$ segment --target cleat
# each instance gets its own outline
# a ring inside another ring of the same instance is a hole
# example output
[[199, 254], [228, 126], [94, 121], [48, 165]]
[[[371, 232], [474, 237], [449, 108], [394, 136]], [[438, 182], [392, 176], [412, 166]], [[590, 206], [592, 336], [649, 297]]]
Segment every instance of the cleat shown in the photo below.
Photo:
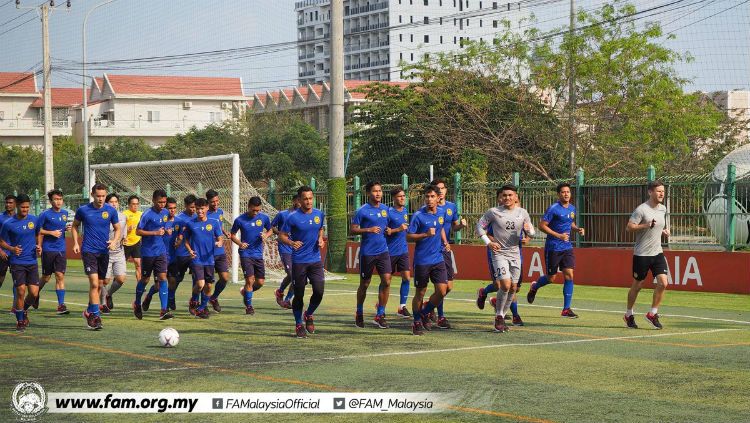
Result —
[[496, 315], [495, 320], [494, 330], [499, 333], [508, 332], [509, 328], [505, 325], [503, 316], [497, 316]]
[[25, 332], [26, 328], [26, 326], [23, 321], [17, 321], [16, 330], [16, 331], [21, 333]]
[[148, 311], [152, 300], [152, 296], [148, 295], [146, 295], [146, 297], [143, 301], [141, 307], [143, 311]]
[[397, 312], [396, 314], [399, 316], [407, 319], [412, 317], [410, 313], [406, 307], [400, 307]]
[[363, 314], [361, 313], [355, 313], [355, 326], [359, 328], [364, 328], [364, 323]]
[[515, 326], [524, 326], [524, 322], [523, 321], [519, 315], [516, 315], [512, 317], [512, 325]]
[[25, 326], [28, 327], [30, 324], [30, 322], [28, 318], [28, 312], [26, 309], [24, 312], [24, 319], [23, 321]]
[[108, 308], [111, 310], [114, 308], [113, 300], [111, 295], [106, 295], [105, 298], [105, 302]]
[[96, 330], [101, 330], [103, 329], [101, 317], [95, 315], [93, 319], [94, 326], [93, 329]]
[[95, 316], [92, 314], [84, 310], [82, 314], [83, 317], [86, 321], [87, 328], [91, 330], [95, 330], [96, 328], [95, 320]]
[[216, 313], [220, 313], [221, 311], [221, 307], [219, 303], [218, 299], [214, 298], [215, 299], [209, 299], [209, 302]]
[[534, 289], [536, 283], [532, 283], [530, 288], [527, 294], [527, 301], [530, 305], [531, 304], [534, 302], [537, 291], [535, 288]]
[[580, 317], [572, 311], [572, 309], [567, 308], [569, 309], [564, 309], [561, 313], [561, 317], [564, 317], [572, 319], [574, 319]]
[[[284, 293], [280, 289], [276, 289], [274, 292], [276, 301], [279, 306], [285, 309], [284, 304], [285, 302], [284, 297]], [[243, 297], [244, 295], [244, 289], [243, 291]]]
[[635, 321], [634, 315], [628, 316], [624, 315], [626, 316], [623, 316], [623, 319], [626, 323], [627, 327], [633, 329], [637, 329], [638, 327]]
[[58, 305], [56, 313], [58, 315], [65, 315], [70, 313], [65, 304], [60, 304], [62, 305]]
[[[436, 322], [437, 320], [435, 313], [435, 309], [432, 310], [427, 316], [431, 322]], [[424, 301], [422, 304], [422, 309], [424, 309], [429, 302], [430, 301]], [[426, 330], [430, 330], [429, 328], [425, 327]]]
[[191, 314], [194, 314], [195, 309], [197, 309], [199, 305], [199, 302], [197, 301], [190, 300], [189, 303], [188, 308]]
[[245, 314], [248, 315], [254, 315], [255, 313], [255, 311], [252, 305], [247, 305], [245, 310]]
[[196, 309], [192, 311], [193, 315], [197, 318], [203, 319], [207, 319], [209, 318], [209, 314], [207, 309]]
[[422, 316], [422, 325], [424, 330], [427, 331], [431, 331], [432, 329], [432, 323], [430, 319], [428, 317]]
[[422, 336], [424, 333], [423, 324], [419, 321], [415, 321], [412, 325], [412, 331], [413, 335], [418, 336]]
[[160, 313], [159, 320], [166, 320], [171, 319], [174, 317], [171, 312], [167, 309], [162, 309]]
[[479, 309], [482, 310], [484, 309], [487, 296], [485, 292], [484, 288], [479, 288], [477, 294], [476, 304]]
[[105, 304], [101, 304], [100, 307], [100, 313], [104, 315], [110, 315], [111, 313], [111, 311], [109, 307]]
[[451, 329], [451, 326], [447, 319], [444, 316], [439, 318], [436, 324], [436, 327], [440, 329]]
[[132, 306], [134, 314], [137, 319], [141, 320], [143, 316], [143, 312], [142, 307], [141, 305], [136, 303], [137, 302], [133, 302]]
[[282, 306], [282, 308], [288, 309], [292, 309], [292, 305], [290, 301], [286, 300], [284, 300]]
[[512, 318], [512, 316], [511, 315], [507, 315], [507, 313], [504, 317], [504, 320], [511, 320]]
[[659, 330], [661, 330], [663, 326], [661, 324], [659, 321], [659, 316], [657, 312], [657, 314], [647, 313], [646, 315], [646, 319], [650, 322], [653, 327]]
[[384, 315], [377, 315], [373, 320], [374, 325], [379, 328], [381, 329], [385, 329], [389, 328], [389, 326]]
[[295, 328], [296, 336], [298, 339], [307, 338], [307, 330], [306, 330], [304, 325], [300, 324], [297, 324]]
[[15, 315], [16, 310], [14, 306], [10, 309], [9, 314], [14, 315]]
[[312, 315], [307, 315], [309, 314], [305, 313], [304, 312], [303, 317], [305, 324], [305, 328], [308, 334], [314, 334], [315, 332], [314, 320]]

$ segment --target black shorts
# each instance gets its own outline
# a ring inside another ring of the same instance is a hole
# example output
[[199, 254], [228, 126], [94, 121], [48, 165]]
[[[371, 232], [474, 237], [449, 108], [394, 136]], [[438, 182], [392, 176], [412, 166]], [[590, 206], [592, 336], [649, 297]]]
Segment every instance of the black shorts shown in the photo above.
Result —
[[292, 268], [292, 279], [295, 286], [305, 286], [309, 280], [310, 283], [323, 282], [325, 281], [324, 271], [322, 262], [315, 262], [311, 263], [293, 263]]
[[155, 277], [160, 274], [166, 274], [168, 267], [168, 255], [162, 255], [160, 256], [151, 256], [142, 258], [142, 278], [145, 279], [151, 275], [152, 271]]
[[393, 272], [401, 272], [410, 271], [409, 262], [409, 257], [408, 253], [396, 256], [390, 256], [391, 264], [391, 268]]
[[285, 271], [288, 277], [292, 278], [292, 254], [286, 253], [280, 253], [280, 259], [284, 268]]
[[445, 265], [447, 277], [448, 282], [454, 280], [453, 255], [452, 251], [443, 251], [442, 253]]
[[52, 251], [48, 252], [43, 250], [42, 257], [42, 275], [47, 276], [51, 275], [54, 273], [65, 273], [67, 263], [66, 256], [65, 252]]
[[82, 258], [85, 274], [88, 275], [97, 274], [100, 280], [105, 280], [109, 263], [109, 253], [96, 253], [82, 252]]
[[228, 272], [229, 268], [228, 259], [226, 254], [220, 254], [222, 255], [218, 255], [214, 256], [214, 260], [215, 262], [214, 267], [216, 272], [221, 273], [223, 273]]
[[140, 259], [142, 257], [141, 254], [141, 245], [143, 244], [139, 240], [136, 244], [128, 246], [129, 245], [124, 245], [124, 251], [126, 259], [126, 260], [130, 258], [136, 258]]
[[10, 267], [11, 274], [15, 288], [21, 285], [39, 285], [40, 281], [38, 269], [38, 265], [36, 264], [11, 264]]
[[445, 264], [444, 262], [427, 265], [415, 265], [414, 283], [417, 288], [427, 288], [428, 282], [432, 281], [433, 284], [447, 283], [448, 277]]
[[668, 269], [667, 262], [662, 252], [655, 256], [633, 256], [633, 278], [638, 281], [643, 281], [646, 277], [649, 271], [651, 271], [653, 277], [656, 278], [656, 276], [661, 274], [668, 275]]
[[387, 252], [376, 255], [361, 255], [360, 260], [360, 276], [362, 280], [371, 280], [373, 273], [373, 269], [377, 269], [378, 275], [382, 276], [388, 274], [392, 273], [390, 256]]
[[174, 278], [179, 284], [184, 278], [185, 274], [190, 267], [191, 259], [189, 256], [177, 256], [173, 262], [168, 265], [167, 271], [169, 276]]
[[4, 278], [6, 276], [8, 268], [9, 268], [9, 264], [8, 260], [0, 259], [0, 278]]
[[575, 259], [572, 248], [564, 251], [549, 251], [545, 249], [545, 254], [546, 274], [549, 276], [555, 275], [558, 271], [562, 271], [564, 269], [575, 269]]
[[207, 283], [213, 283], [214, 269], [214, 265], [204, 265], [191, 263], [190, 268], [192, 273], [193, 283], [195, 283], [200, 280], [203, 280]]
[[259, 259], [247, 257], [241, 257], [240, 262], [245, 278], [253, 276], [256, 280], [259, 279], [265, 279], [265, 268], [263, 259]]

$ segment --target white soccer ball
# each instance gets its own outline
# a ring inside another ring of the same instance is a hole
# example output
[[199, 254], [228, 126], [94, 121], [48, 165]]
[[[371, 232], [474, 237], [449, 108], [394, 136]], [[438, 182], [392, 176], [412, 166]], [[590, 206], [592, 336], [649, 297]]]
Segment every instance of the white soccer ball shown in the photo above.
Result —
[[169, 348], [170, 347], [175, 347], [179, 342], [179, 334], [177, 330], [173, 328], [169, 327], [161, 330], [158, 337], [161, 346]]

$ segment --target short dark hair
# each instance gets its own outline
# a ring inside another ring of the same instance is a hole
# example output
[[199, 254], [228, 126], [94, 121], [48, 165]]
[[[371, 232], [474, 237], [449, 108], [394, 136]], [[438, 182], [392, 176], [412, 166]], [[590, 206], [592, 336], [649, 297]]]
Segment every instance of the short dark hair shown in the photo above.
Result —
[[191, 204], [195, 203], [197, 199], [195, 195], [191, 194], [188, 194], [184, 199], [184, 204], [185, 206], [189, 206]]
[[556, 192], [559, 194], [561, 192], [562, 188], [566, 187], [570, 189], [571, 189], [571, 184], [566, 182], [561, 182], [563, 183], [559, 183], [556, 188]]
[[660, 180], [653, 180], [655, 181], [650, 181], [647, 186], [647, 190], [650, 191], [652, 191], [661, 186], [665, 186], [664, 185]]
[[219, 194], [217, 191], [213, 189], [208, 189], [205, 194], [206, 200], [210, 200], [218, 196]]
[[437, 185], [442, 183], [445, 186], [447, 186], [446, 182], [441, 178], [436, 178], [429, 183], [434, 186], [437, 187]]
[[297, 191], [298, 200], [299, 199], [301, 199], [302, 195], [302, 193], [307, 192], [313, 192], [312, 188], [306, 185], [302, 185], [304, 186], [299, 187]]
[[509, 190], [517, 193], [518, 191], [516, 186], [512, 184], [507, 184], [505, 185], [504, 185], [496, 191], [496, 196], [500, 196], [503, 191]]
[[262, 205], [262, 201], [260, 197], [256, 196], [254, 196], [250, 198], [248, 202], [248, 207], [252, 206], [255, 207], [260, 206]]
[[167, 194], [165, 190], [161, 189], [157, 189], [153, 191], [152, 199], [154, 200], [162, 198], [167, 197]]
[[9, 194], [5, 196], [5, 201], [7, 202], [9, 200], [17, 201], [15, 196], [11, 194]]
[[120, 198], [118, 194], [114, 192], [108, 194], [105, 199], [105, 202], [109, 202], [112, 198], [117, 198], [118, 202]]
[[426, 184], [423, 189], [423, 195], [425, 195], [429, 193], [430, 192], [435, 192], [437, 195], [438, 193], [438, 189], [436, 185], [430, 184]]
[[368, 194], [369, 194], [374, 187], [375, 186], [381, 186], [382, 188], [382, 184], [378, 181], [370, 181], [365, 185], [365, 189]]
[[16, 199], [17, 206], [23, 203], [30, 203], [31, 201], [30, 197], [28, 195], [24, 194], [19, 194], [15, 197]]
[[167, 204], [177, 204], [177, 200], [175, 198], [171, 197], [167, 197]]
[[209, 204], [205, 198], [198, 198], [195, 200], [195, 204], [196, 208], [205, 207]]
[[63, 197], [63, 194], [61, 190], [57, 189], [52, 189], [54, 190], [50, 190], [47, 194], [48, 199], [51, 201], [52, 201], [52, 197], [57, 195], [58, 196]]
[[396, 188], [391, 189], [390, 194], [393, 198], [402, 192], [406, 193], [404, 189], [400, 187], [396, 187]]
[[140, 199], [138, 195], [130, 195], [127, 200], [128, 205], [129, 204], [135, 199], [140, 201]]
[[96, 191], [103, 190], [107, 191], [109, 189], [104, 184], [100, 183], [95, 183], [91, 189], [91, 192], [92, 194], [96, 192]]

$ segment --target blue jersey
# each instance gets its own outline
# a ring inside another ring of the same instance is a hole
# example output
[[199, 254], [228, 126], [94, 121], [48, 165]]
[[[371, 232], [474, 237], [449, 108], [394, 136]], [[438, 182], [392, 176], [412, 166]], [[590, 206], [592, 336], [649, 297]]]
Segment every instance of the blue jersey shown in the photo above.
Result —
[[319, 232], [324, 226], [324, 214], [321, 210], [313, 208], [308, 214], [299, 209], [290, 213], [281, 230], [290, 235], [291, 240], [303, 242], [301, 248], [292, 251], [292, 262], [302, 264], [320, 262], [321, 260], [320, 250], [318, 244]]
[[173, 223], [173, 232], [170, 241], [170, 258], [173, 258], [172, 254], [176, 257], [189, 257], [190, 255], [187, 249], [185, 242], [180, 243], [180, 247], [173, 248], [178, 236], [183, 233], [184, 226], [189, 222], [197, 220], [197, 216], [195, 213], [191, 216], [183, 212], [182, 212], [175, 216]]
[[239, 250], [240, 257], [247, 257], [257, 259], [263, 259], [263, 248], [264, 244], [261, 235], [266, 231], [270, 230], [271, 226], [270, 218], [264, 213], [260, 213], [251, 218], [246, 212], [235, 219], [230, 233], [235, 234], [239, 231], [241, 232], [241, 241], [248, 244], [248, 248]]
[[452, 234], [452, 226], [453, 222], [458, 222], [460, 219], [456, 204], [447, 200], [444, 205], [441, 205], [438, 207], [443, 209], [443, 215], [445, 222], [443, 228], [446, 234], [446, 237], [449, 243], [453, 243]]
[[[222, 228], [225, 221], [224, 212], [221, 208], [217, 208], [217, 210], [213, 212], [209, 210], [207, 213], [207, 219], [213, 219], [219, 221]], [[226, 255], [225, 248], [223, 245], [220, 247], [216, 247], [214, 254], [218, 256], [219, 255]]]
[[163, 242], [169, 259], [170, 264], [174, 260], [175, 256], [175, 251], [174, 244], [171, 240], [174, 233], [174, 219], [170, 220], [168, 215], [168, 219], [165, 225], [165, 233], [162, 237]]
[[[570, 234], [572, 225], [575, 221], [575, 216], [576, 208], [571, 204], [564, 208], [558, 201], [549, 207], [541, 219], [548, 223], [549, 228], [558, 233], [563, 234]], [[564, 241], [547, 234], [545, 245], [545, 249], [551, 251], [565, 251], [573, 248], [571, 241]]]
[[49, 208], [42, 212], [38, 218], [36, 223], [37, 235], [41, 229], [48, 231], [53, 231], [60, 230], [62, 235], [58, 238], [51, 235], [43, 235], [42, 249], [46, 252], [66, 252], [65, 233], [68, 222], [68, 211], [63, 209], [56, 213], [53, 209]]
[[[13, 213], [3, 212], [4, 213], [0, 214], [0, 227], [2, 227], [2, 224], [7, 220], [14, 216], [14, 214]], [[7, 250], [2, 250], [8, 255], [12, 254], [11, 253], [11, 252]]]
[[[386, 236], [386, 240], [390, 256], [400, 256], [408, 253], [408, 248], [406, 238], [406, 231], [402, 231]], [[409, 214], [405, 206], [400, 212], [391, 206], [388, 211], [388, 227], [394, 229], [400, 228], [402, 224], [409, 222]]]
[[209, 266], [214, 264], [215, 250], [218, 248], [215, 244], [218, 238], [222, 236], [221, 223], [214, 219], [209, 219], [202, 221], [196, 219], [185, 224], [183, 231], [186, 240], [189, 241], [191, 249], [195, 252], [196, 256], [192, 261], [196, 265]]
[[431, 265], [443, 262], [442, 249], [442, 240], [440, 232], [444, 223], [439, 206], [436, 213], [430, 213], [423, 207], [413, 215], [408, 229], [408, 233], [415, 234], [426, 233], [431, 228], [435, 228], [436, 233], [432, 236], [424, 238], [416, 242], [414, 253], [414, 265]]
[[37, 264], [36, 241], [36, 217], [29, 214], [23, 219], [19, 219], [14, 216], [4, 222], [0, 231], [0, 237], [4, 240], [12, 247], [20, 246], [22, 250], [20, 255], [17, 255], [13, 252], [9, 253], [9, 263], [21, 265]]
[[352, 220], [352, 224], [358, 225], [363, 229], [367, 228], [380, 227], [380, 233], [365, 233], [361, 235], [362, 239], [361, 243], [360, 254], [367, 256], [373, 256], [388, 252], [388, 248], [385, 237], [385, 229], [388, 223], [388, 207], [382, 204], [375, 207], [368, 203], [359, 208], [356, 212]]
[[83, 206], [79, 207], [76, 211], [74, 219], [82, 223], [84, 232], [83, 237], [82, 252], [97, 254], [108, 253], [108, 246], [110, 226], [119, 223], [118, 213], [113, 207], [108, 204], [103, 204], [101, 208], [95, 208], [92, 202]]
[[[157, 231], [160, 229], [166, 229], [166, 224], [169, 217], [169, 213], [165, 208], [157, 212], [153, 207], [143, 213], [136, 229], [148, 231]], [[168, 254], [164, 242], [161, 235], [143, 235], [142, 240], [141, 253], [143, 257], [157, 257]]]
[[[280, 231], [289, 215], [289, 214], [295, 210], [290, 211], [289, 209], [278, 212], [271, 223], [272, 227]], [[280, 254], [292, 254], [293, 250], [290, 246], [277, 241], [278, 246], [278, 250]]]

